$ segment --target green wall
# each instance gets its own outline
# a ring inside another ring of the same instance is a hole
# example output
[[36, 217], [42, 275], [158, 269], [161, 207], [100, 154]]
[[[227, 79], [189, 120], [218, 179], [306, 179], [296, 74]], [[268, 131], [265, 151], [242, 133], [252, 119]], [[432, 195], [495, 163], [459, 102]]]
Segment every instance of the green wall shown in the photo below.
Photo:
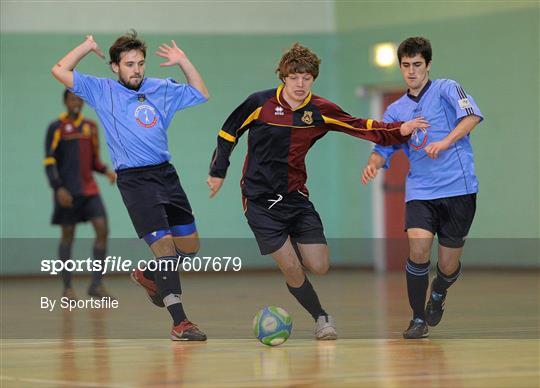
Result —
[[[470, 237], [493, 238], [536, 238], [540, 237], [539, 142], [539, 96], [540, 92], [539, 71], [539, 6], [480, 15], [431, 21], [431, 16], [445, 9], [415, 5], [406, 10], [402, 7], [381, 7], [389, 13], [379, 12], [392, 23], [388, 26], [363, 27], [361, 22], [354, 30], [340, 33], [337, 50], [339, 67], [338, 100], [347, 108], [361, 114], [368, 114], [368, 105], [366, 99], [359, 103], [353, 92], [358, 84], [372, 85], [383, 84], [402, 85], [399, 69], [379, 70], [370, 65], [368, 54], [371, 46], [378, 42], [393, 41], [397, 43], [410, 36], [424, 35], [431, 40], [434, 51], [431, 78], [449, 78], [457, 80], [475, 98], [486, 119], [473, 132], [472, 141], [475, 152], [476, 170], [480, 183], [477, 213]], [[353, 13], [358, 11], [358, 7], [347, 3], [338, 10], [339, 24], [351, 26]], [[424, 21], [400, 22], [396, 14], [401, 12], [402, 18], [421, 11]], [[355, 151], [343, 142], [344, 150], [340, 155], [344, 157]], [[368, 8], [366, 18], [374, 17], [374, 12]]]
[[[206, 237], [251, 237], [241, 209], [239, 181], [245, 150], [244, 141], [235, 151], [226, 184], [215, 199], [209, 200], [205, 182], [209, 160], [220, 125], [229, 113], [251, 92], [276, 86], [277, 81], [273, 72], [282, 51], [296, 40], [306, 44], [319, 54], [323, 61], [314, 92], [340, 103], [346, 111], [365, 117], [370, 113], [367, 99], [355, 97], [355, 90], [359, 85], [401, 84], [399, 70], [377, 70], [368, 62], [371, 44], [382, 41], [399, 41], [411, 35], [423, 35], [430, 38], [434, 47], [432, 78], [451, 78], [459, 81], [475, 98], [487, 119], [475, 131], [472, 137], [481, 189], [476, 220], [471, 235], [475, 237], [500, 238], [539, 238], [539, 73], [538, 7], [510, 9], [505, 12], [474, 13], [470, 16], [456, 15], [430, 20], [428, 13], [422, 22], [415, 19], [408, 23], [390, 14], [388, 25], [373, 21], [377, 14], [373, 10], [364, 13], [350, 2], [338, 2], [336, 15], [339, 31], [333, 34], [229, 35], [186, 35], [174, 36], [204, 76], [212, 96], [207, 104], [178, 113], [169, 130], [171, 154], [195, 212], [201, 234]], [[59, 231], [49, 225], [52, 202], [42, 166], [44, 137], [47, 124], [62, 111], [61, 98], [62, 89], [50, 75], [50, 68], [66, 51], [80, 42], [83, 36], [77, 34], [38, 34], [2, 33], [0, 59], [1, 91], [1, 237], [6, 238], [57, 238]], [[339, 134], [330, 134], [316, 145], [308, 158], [308, 185], [329, 237], [372, 237], [371, 188], [359, 185], [359, 174], [371, 148], [370, 144]], [[133, 237], [133, 230], [117, 189], [98, 179], [110, 215], [111, 237]], [[151, 54], [159, 44], [170, 39], [170, 35], [145, 35], [149, 48], [147, 75], [159, 77], [170, 76], [182, 80], [179, 69], [159, 69], [159, 58]], [[81, 71], [101, 76], [111, 75], [104, 61], [90, 55], [79, 65]], [[96, 39], [105, 50], [117, 34], [96, 35]], [[522, 257], [515, 264], [537, 264], [537, 257]], [[87, 224], [79, 228], [81, 236], [93, 236]], [[104, 159], [109, 161], [103, 135], [102, 146]], [[371, 259], [360, 254], [359, 262], [369, 263]], [[85, 115], [96, 118], [90, 108], [85, 107]], [[362, 17], [369, 18], [370, 23], [361, 23]]]
[[[278, 82], [273, 72], [281, 54], [294, 40], [299, 40], [313, 48], [324, 58], [329, 58], [335, 43], [335, 37], [318, 35], [302, 36], [253, 37], [235, 36], [181, 36], [176, 38], [204, 76], [212, 96], [208, 103], [178, 113], [169, 130], [170, 150], [197, 217], [200, 230], [206, 237], [251, 237], [242, 212], [239, 187], [240, 173], [245, 153], [244, 141], [235, 151], [226, 183], [218, 197], [210, 202], [205, 182], [211, 154], [215, 146], [217, 133], [228, 114], [253, 91], [277, 86]], [[62, 111], [61, 98], [62, 89], [50, 74], [50, 67], [69, 49], [80, 41], [80, 36], [42, 34], [38, 35], [2, 34], [2, 73], [2, 237], [57, 237], [58, 230], [48, 225], [51, 208], [51, 193], [48, 188], [42, 166], [44, 137], [47, 124]], [[103, 178], [99, 181], [110, 217], [112, 237], [131, 237], [134, 233], [117, 189], [109, 186]], [[144, 36], [149, 46], [147, 75], [159, 77], [172, 76], [178, 79], [184, 79], [178, 68], [159, 69], [160, 58], [151, 54], [160, 43], [168, 40], [171, 36], [148, 35]], [[327, 166], [321, 161], [333, 158], [331, 140], [316, 146], [313, 156], [313, 172], [335, 176], [331, 163]], [[101, 76], [107, 76], [111, 74], [104, 61], [95, 56], [89, 56], [79, 65], [78, 70]], [[336, 77], [330, 63], [322, 69], [321, 79], [316, 88], [318, 93], [327, 95]], [[95, 38], [105, 48], [115, 39], [113, 35], [99, 35]], [[314, 174], [311, 181], [314, 192], [323, 181], [317, 179], [319, 174]], [[91, 229], [82, 227], [82, 235], [91, 236]], [[96, 117], [92, 110], [86, 106], [85, 115]], [[108, 154], [102, 137], [104, 158], [108, 160]]]

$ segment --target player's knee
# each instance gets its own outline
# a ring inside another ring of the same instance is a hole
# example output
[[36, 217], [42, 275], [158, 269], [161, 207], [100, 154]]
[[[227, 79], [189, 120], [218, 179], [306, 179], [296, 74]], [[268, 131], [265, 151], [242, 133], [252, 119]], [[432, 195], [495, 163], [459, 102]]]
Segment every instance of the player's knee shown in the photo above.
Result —
[[410, 249], [409, 256], [412, 261], [416, 263], [424, 263], [428, 261], [430, 256], [430, 251], [429, 247], [422, 247], [416, 246], [418, 247], [411, 247]]
[[182, 225], [176, 225], [171, 227], [171, 233], [174, 239], [176, 249], [187, 255], [191, 255], [197, 253], [200, 248], [200, 241], [198, 236], [196, 227], [195, 222], [191, 222], [193, 223]]
[[454, 273], [459, 266], [459, 260], [449, 260], [439, 259], [437, 265], [440, 271], [444, 274], [448, 275]]
[[100, 241], [101, 242], [105, 242], [107, 239], [109, 234], [109, 230], [106, 224], [104, 226], [97, 228], [96, 229], [96, 240]]
[[62, 235], [61, 240], [61, 244], [64, 245], [72, 245], [74, 240], [74, 238], [73, 234], [69, 235]]
[[292, 277], [294, 278], [299, 277], [303, 277], [302, 271], [301, 267], [299, 263], [291, 260], [281, 264], [280, 267], [282, 271], [286, 277]]
[[73, 244], [74, 238], [74, 234], [72, 233], [65, 234], [63, 233], [61, 237], [61, 244], [65, 246], [70, 246]]
[[186, 255], [193, 255], [197, 253], [199, 251], [200, 247], [200, 243], [198, 237], [193, 237], [195, 238], [186, 239], [182, 240], [182, 244], [177, 244], [179, 243], [175, 241], [176, 250]]
[[62, 228], [61, 239], [61, 243], [64, 245], [70, 245], [73, 243], [75, 232], [75, 227], [73, 226], [63, 226]]
[[151, 246], [162, 239], [171, 235], [171, 231], [168, 229], [162, 229], [149, 233], [144, 236], [143, 237], [144, 241], [149, 245], [147, 246]]
[[319, 275], [323, 275], [327, 273], [329, 268], [329, 262], [326, 258], [326, 260], [318, 260], [310, 264], [309, 268], [314, 274]]

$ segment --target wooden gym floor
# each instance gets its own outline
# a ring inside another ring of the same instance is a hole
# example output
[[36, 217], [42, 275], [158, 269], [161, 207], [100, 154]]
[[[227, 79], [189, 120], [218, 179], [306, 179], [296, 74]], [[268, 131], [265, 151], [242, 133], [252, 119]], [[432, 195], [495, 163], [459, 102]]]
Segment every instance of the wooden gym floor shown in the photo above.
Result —
[[[153, 306], [145, 299], [144, 292], [123, 276], [106, 279], [107, 288], [120, 300], [117, 310], [77, 310], [70, 312], [57, 308], [52, 312], [40, 310], [40, 297], [60, 298], [60, 280], [26, 279], [3, 280], [1, 288], [2, 316], [1, 387], [10, 387], [256, 387], [265, 386], [300, 387], [538, 387], [540, 383], [539, 298], [539, 279], [537, 271], [465, 271], [458, 283], [450, 289], [443, 321], [430, 331], [430, 339], [406, 341], [400, 337], [410, 318], [403, 273], [380, 275], [358, 270], [332, 270], [327, 276], [311, 278], [325, 308], [336, 318], [340, 340], [319, 343], [312, 338], [313, 322], [289, 294], [279, 273], [226, 273], [206, 275], [183, 274], [184, 305], [188, 314], [209, 336], [207, 343], [179, 343], [168, 340], [170, 322], [166, 311]], [[276, 348], [266, 347], [251, 337], [251, 318], [263, 305], [279, 305], [293, 316], [293, 334], [286, 343]], [[88, 278], [74, 278], [80, 299], [84, 297]]]

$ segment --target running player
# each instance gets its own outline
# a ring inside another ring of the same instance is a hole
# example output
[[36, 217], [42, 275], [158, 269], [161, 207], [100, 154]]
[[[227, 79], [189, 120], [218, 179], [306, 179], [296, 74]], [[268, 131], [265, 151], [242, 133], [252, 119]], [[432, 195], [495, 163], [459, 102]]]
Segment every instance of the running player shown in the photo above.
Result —
[[321, 220], [309, 198], [305, 183], [307, 178], [305, 157], [312, 145], [329, 131], [337, 131], [385, 145], [398, 144], [406, 141], [415, 127], [427, 127], [427, 122], [420, 118], [407, 123], [396, 122], [386, 123], [352, 117], [332, 102], [311, 93], [312, 86], [319, 73], [320, 60], [313, 52], [297, 43], [283, 55], [276, 71], [282, 83], [278, 88], [257, 92], [249, 96], [227, 119], [218, 135], [217, 147], [213, 155], [207, 182], [213, 197], [222, 186], [229, 164], [229, 157], [240, 137], [249, 129], [248, 149], [241, 182], [245, 214], [263, 255], [271, 254], [285, 277], [288, 290], [311, 315], [315, 321], [315, 337], [320, 340], [332, 340], [337, 338], [334, 319], [323, 309], [317, 295], [302, 268], [302, 264], [312, 272], [321, 275], [326, 273], [329, 267], [329, 254]]
[[[398, 57], [402, 76], [408, 87], [407, 93], [388, 107], [384, 115], [384, 120], [409, 120], [418, 116], [426, 117], [432, 125], [428, 130], [419, 129], [414, 132], [408, 143], [389, 147], [375, 146], [362, 175], [362, 183], [366, 184], [377, 175], [377, 169], [388, 168], [392, 154], [402, 148], [410, 160], [410, 169], [406, 183], [406, 206], [405, 223], [410, 249], [406, 267], [407, 290], [413, 317], [402, 336], [407, 339], [428, 337], [428, 326], [436, 326], [442, 318], [447, 290], [459, 277], [461, 268], [460, 259], [465, 241], [475, 214], [478, 183], [474, 170], [473, 152], [469, 134], [484, 117], [472, 97], [455, 81], [447, 79], [429, 80], [429, 71], [431, 67], [432, 49], [429, 40], [421, 37], [411, 37], [402, 42], [398, 49]], [[425, 302], [429, 281], [430, 252], [435, 233], [439, 241], [437, 274], [431, 285], [430, 297], [426, 307]]]

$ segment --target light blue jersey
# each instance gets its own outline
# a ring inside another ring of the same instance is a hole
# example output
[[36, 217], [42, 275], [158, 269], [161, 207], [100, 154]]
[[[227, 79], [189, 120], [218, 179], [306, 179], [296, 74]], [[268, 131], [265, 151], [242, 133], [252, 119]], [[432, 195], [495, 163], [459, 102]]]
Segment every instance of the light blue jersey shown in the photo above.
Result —
[[478, 192], [478, 181], [474, 171], [473, 151], [468, 134], [450, 146], [448, 150], [440, 152], [438, 158], [434, 159], [429, 158], [424, 149], [429, 143], [443, 140], [455, 127], [464, 116], [475, 115], [483, 119], [482, 114], [472, 97], [466, 94], [458, 83], [452, 80], [439, 79], [428, 82], [417, 98], [406, 94], [389, 106], [384, 115], [384, 122], [408, 121], [416, 117], [423, 116], [431, 126], [425, 130], [416, 130], [406, 144], [385, 147], [376, 145], [373, 150], [383, 156], [386, 160], [384, 168], [388, 168], [392, 154], [402, 148], [410, 160], [410, 168], [406, 182], [406, 202], [412, 200], [426, 200], [450, 197], [474, 193]]
[[74, 71], [74, 87], [70, 90], [87, 102], [96, 112], [104, 128], [110, 154], [115, 170], [137, 167], [155, 165], [169, 161], [171, 157], [168, 147], [167, 129], [176, 111], [205, 102], [205, 97], [195, 88], [190, 85], [177, 83], [172, 79], [144, 78], [138, 91], [132, 90], [123, 86], [120, 82], [107, 78], [99, 78], [87, 75]]

